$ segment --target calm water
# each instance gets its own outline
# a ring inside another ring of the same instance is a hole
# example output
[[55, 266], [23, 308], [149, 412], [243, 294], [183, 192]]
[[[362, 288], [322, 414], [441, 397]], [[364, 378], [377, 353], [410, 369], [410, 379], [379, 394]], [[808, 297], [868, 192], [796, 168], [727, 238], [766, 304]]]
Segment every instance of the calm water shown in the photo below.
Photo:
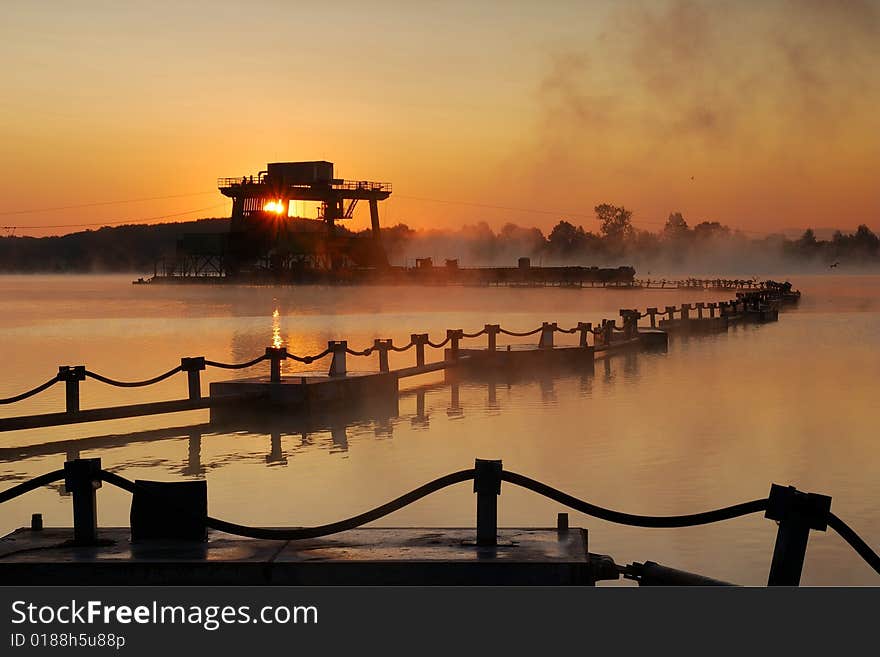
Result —
[[[833, 509], [875, 546], [880, 540], [880, 456], [876, 447], [880, 277], [792, 277], [805, 296], [799, 308], [784, 312], [777, 324], [734, 328], [720, 335], [673, 339], [667, 353], [621, 356], [596, 364], [595, 374], [542, 375], [496, 384], [464, 382], [453, 389], [436, 374], [406, 381], [397, 412], [379, 411], [334, 421], [284, 417], [220, 428], [208, 424], [208, 411], [0, 434], [0, 485], [4, 487], [61, 466], [68, 453], [102, 457], [104, 466], [130, 478], [207, 478], [212, 515], [241, 523], [290, 526], [329, 522], [370, 508], [441, 474], [471, 466], [475, 457], [503, 459], [506, 466], [601, 505], [644, 515], [689, 513], [765, 496], [772, 481], [834, 496]], [[86, 364], [91, 370], [119, 379], [142, 379], [172, 368], [187, 354], [227, 361], [249, 360], [275, 341], [297, 354], [320, 352], [328, 340], [346, 338], [357, 350], [382, 337], [406, 344], [412, 332], [429, 331], [436, 340], [449, 328], [478, 329], [488, 322], [526, 331], [548, 320], [565, 325], [617, 316], [619, 309], [725, 299], [728, 295], [712, 292], [442, 288], [234, 288], [131, 286], [129, 276], [61, 277], [0, 277], [0, 363], [0, 398], [16, 394], [50, 378], [60, 364]], [[590, 528], [590, 550], [610, 554], [620, 563], [649, 560], [746, 584], [765, 584], [776, 526], [758, 515], [705, 527], [667, 530], [626, 528], [572, 514], [572, 524]], [[803, 580], [807, 584], [878, 584], [877, 577], [834, 533], [812, 533]], [[387, 526], [471, 526], [474, 520], [474, 494], [461, 484], [384, 519]], [[0, 532], [28, 524], [32, 512], [43, 512], [47, 525], [70, 525], [70, 502], [57, 487], [41, 489], [0, 507]], [[82, 386], [83, 407], [183, 397], [186, 379], [181, 374], [160, 385], [138, 390], [112, 388], [90, 380]], [[500, 513], [503, 526], [553, 526], [559, 505], [505, 484]], [[101, 525], [127, 525], [129, 496], [106, 486], [98, 495]], [[63, 410], [63, 389], [58, 385], [34, 399], [0, 409], [2, 416]], [[375, 369], [375, 357], [350, 360], [349, 369]], [[392, 360], [392, 366], [412, 364], [411, 351]], [[209, 369], [207, 380], [228, 379], [230, 373]]]

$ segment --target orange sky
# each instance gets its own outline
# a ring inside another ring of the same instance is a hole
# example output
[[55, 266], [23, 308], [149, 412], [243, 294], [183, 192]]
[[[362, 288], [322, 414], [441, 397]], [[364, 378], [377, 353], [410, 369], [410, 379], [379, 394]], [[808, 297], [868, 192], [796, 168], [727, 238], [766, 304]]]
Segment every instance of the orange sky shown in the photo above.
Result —
[[[595, 230], [591, 207], [605, 201], [633, 208], [637, 226], [656, 231], [670, 211], [681, 210], [689, 221], [715, 220], [758, 233], [790, 227], [880, 225], [880, 74], [880, 4], [876, 2], [678, 2], [430, 3], [148, 2], [6, 3], [0, 33], [0, 225], [17, 225], [16, 234], [67, 233], [80, 223], [228, 215], [229, 204], [215, 189], [215, 178], [257, 172], [270, 160], [333, 160], [341, 177], [393, 181], [395, 193], [383, 208], [383, 224], [402, 221], [419, 228], [449, 227], [484, 220], [497, 228], [506, 221], [548, 228], [564, 217]], [[171, 196], [176, 198], [61, 210], [25, 211], [101, 202]], [[514, 211], [438, 202], [443, 200], [526, 209]], [[352, 227], [365, 226], [368, 218], [358, 214]]]

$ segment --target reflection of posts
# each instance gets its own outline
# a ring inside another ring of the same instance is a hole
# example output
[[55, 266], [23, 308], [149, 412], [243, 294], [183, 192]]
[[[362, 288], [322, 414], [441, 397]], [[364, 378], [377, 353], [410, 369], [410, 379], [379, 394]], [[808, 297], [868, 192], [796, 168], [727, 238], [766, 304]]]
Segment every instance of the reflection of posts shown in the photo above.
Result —
[[379, 418], [375, 421], [374, 430], [374, 434], [376, 437], [391, 438], [393, 435], [393, 424], [390, 418]]
[[184, 474], [191, 475], [203, 474], [204, 470], [202, 466], [200, 457], [202, 433], [198, 430], [191, 430], [188, 436], [188, 457], [187, 466], [184, 470]]
[[460, 390], [458, 384], [453, 383], [450, 387], [450, 405], [447, 411], [447, 417], [459, 417], [463, 416], [463, 411], [460, 405]]
[[412, 426], [417, 427], [427, 427], [429, 424], [429, 418], [425, 410], [425, 402], [426, 396], [425, 391], [421, 390], [416, 392], [416, 411], [411, 421]]
[[344, 424], [332, 426], [331, 429], [331, 438], [334, 445], [337, 449], [336, 451], [348, 451], [348, 442], [346, 428]]
[[554, 380], [552, 376], [542, 376], [539, 380], [539, 384], [542, 396], [542, 401], [546, 403], [555, 401], [555, 393]]
[[495, 411], [498, 407], [497, 396], [497, 386], [494, 380], [490, 380], [488, 384], [488, 398], [487, 400], [488, 408]]
[[270, 452], [265, 458], [266, 462], [270, 464], [274, 463], [278, 463], [283, 465], [287, 465], [287, 460], [283, 453], [282, 447], [281, 434], [280, 432], [272, 432], [270, 435]]

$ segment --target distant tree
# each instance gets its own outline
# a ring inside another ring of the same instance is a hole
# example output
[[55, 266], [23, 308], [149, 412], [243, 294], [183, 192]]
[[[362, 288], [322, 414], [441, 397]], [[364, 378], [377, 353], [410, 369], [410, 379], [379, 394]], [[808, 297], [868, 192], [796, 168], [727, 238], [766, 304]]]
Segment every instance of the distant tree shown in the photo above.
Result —
[[803, 250], [815, 249], [818, 245], [818, 242], [814, 232], [811, 228], [807, 228], [797, 242], [797, 245]]
[[674, 240], [686, 237], [689, 233], [688, 225], [680, 212], [670, 213], [664, 226], [663, 235], [664, 239]]
[[702, 222], [696, 225], [693, 230], [694, 237], [697, 239], [716, 239], [726, 237], [730, 235], [730, 228], [716, 221], [711, 222]]
[[547, 239], [549, 250], [556, 254], [570, 256], [581, 250], [583, 250], [587, 241], [587, 236], [582, 226], [575, 226], [567, 221], [561, 220], [551, 231]]
[[853, 248], [859, 255], [876, 256], [880, 247], [880, 238], [869, 229], [867, 225], [862, 224], [858, 226], [856, 232], [852, 237]]
[[632, 212], [621, 206], [616, 206], [609, 204], [601, 204], [594, 208], [595, 214], [601, 225], [600, 230], [605, 239], [613, 243], [622, 243], [633, 235], [634, 231], [632, 224]]
[[516, 251], [523, 255], [535, 255], [541, 252], [547, 244], [547, 240], [539, 228], [524, 228], [512, 223], [506, 223], [502, 227], [498, 235], [498, 240], [500, 248], [509, 251]]

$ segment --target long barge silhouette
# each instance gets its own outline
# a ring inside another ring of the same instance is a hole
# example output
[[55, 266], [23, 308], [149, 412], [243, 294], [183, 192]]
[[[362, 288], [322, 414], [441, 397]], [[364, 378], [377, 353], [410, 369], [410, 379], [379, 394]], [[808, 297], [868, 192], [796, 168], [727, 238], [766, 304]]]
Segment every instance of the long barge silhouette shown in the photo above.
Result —
[[[383, 245], [378, 205], [392, 194], [391, 183], [362, 180], [348, 180], [334, 177], [334, 163], [325, 161], [271, 162], [255, 175], [220, 178], [217, 182], [219, 192], [232, 200], [230, 227], [228, 233], [186, 234], [178, 241], [175, 254], [156, 262], [152, 277], [137, 279], [134, 283], [319, 284], [402, 284], [441, 285], [445, 284], [535, 286], [632, 285], [636, 270], [627, 266], [608, 268], [575, 266], [553, 267], [533, 267], [529, 258], [520, 258], [515, 267], [460, 267], [458, 259], [446, 259], [441, 266], [430, 258], [417, 258], [414, 267], [391, 265]], [[344, 228], [340, 223], [353, 217], [355, 208], [362, 202], [369, 204], [370, 228], [366, 235], [357, 235]], [[290, 215], [296, 201], [314, 203], [318, 209], [317, 221]]]

